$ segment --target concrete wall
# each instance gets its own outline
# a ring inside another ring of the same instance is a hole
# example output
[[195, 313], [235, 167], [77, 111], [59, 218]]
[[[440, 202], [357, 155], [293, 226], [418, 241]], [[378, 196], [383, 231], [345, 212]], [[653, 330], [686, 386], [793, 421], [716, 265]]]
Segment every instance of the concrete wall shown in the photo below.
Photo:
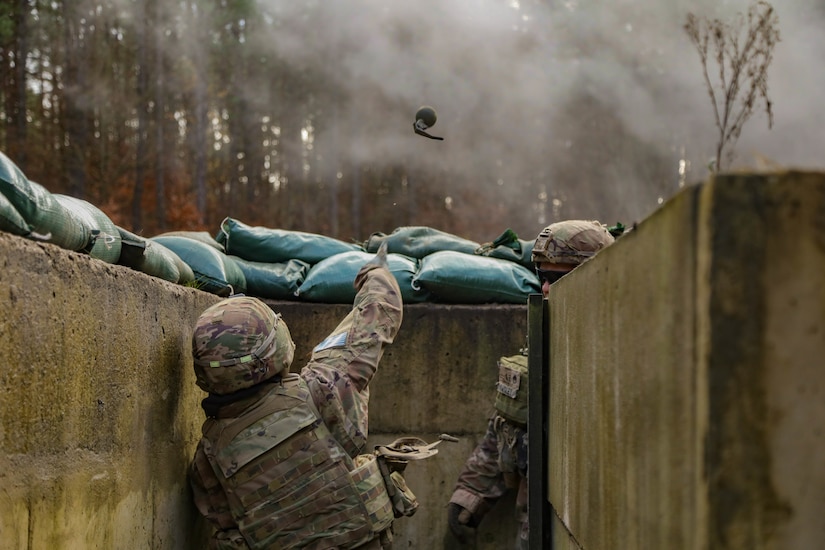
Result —
[[201, 310], [216, 300], [212, 295], [173, 285], [49, 245], [41, 245], [1, 233], [2, 267], [0, 273], [0, 433], [0, 527], [3, 549], [131, 548], [185, 548], [198, 546], [193, 529], [194, 519], [184, 472], [201, 428], [197, 410], [201, 396], [188, 363], [190, 326]]
[[825, 295], [825, 174], [795, 172], [769, 175], [730, 175], [685, 190], [611, 247], [556, 285], [550, 299], [550, 382], [549, 499], [555, 511], [554, 549], [658, 548], [702, 549], [825, 549]]
[[[185, 472], [200, 434], [203, 417], [199, 404], [204, 395], [195, 385], [190, 350], [191, 327], [200, 312], [219, 299], [211, 294], [175, 285], [52, 246], [0, 233], [0, 358], [0, 533], [3, 549], [43, 550], [109, 548], [202, 549], [207, 527], [193, 508]], [[526, 343], [526, 306], [457, 306], [416, 304], [405, 307], [404, 323], [395, 343], [389, 348], [371, 388], [370, 445], [390, 442], [400, 436], [417, 436], [431, 442], [442, 432], [460, 437], [460, 443], [441, 443], [439, 455], [407, 466], [407, 480], [422, 505], [415, 516], [394, 523], [398, 548], [449, 548], [454, 546], [446, 524], [446, 506], [461, 465], [485, 430], [497, 375], [495, 359]], [[297, 345], [295, 371], [305, 363], [312, 347], [331, 331], [349, 310], [346, 306], [283, 302], [270, 302], [286, 318]], [[504, 548], [516, 537], [511, 498], [500, 502], [481, 530], [482, 548]]]

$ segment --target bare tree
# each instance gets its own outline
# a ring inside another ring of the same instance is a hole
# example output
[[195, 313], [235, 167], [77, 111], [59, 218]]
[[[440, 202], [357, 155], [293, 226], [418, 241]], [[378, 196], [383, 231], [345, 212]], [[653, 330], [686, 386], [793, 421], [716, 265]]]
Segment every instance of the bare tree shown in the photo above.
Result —
[[[746, 16], [740, 14], [731, 22], [705, 18], [689, 13], [684, 28], [699, 53], [706, 85], [714, 110], [715, 122], [719, 135], [714, 162], [711, 169], [718, 172], [721, 168], [723, 152], [726, 152], [726, 161], [731, 162], [733, 158], [733, 148], [741, 133], [744, 124], [751, 116], [758, 101], [763, 99], [769, 127], [773, 124], [772, 103], [768, 96], [767, 70], [772, 60], [774, 47], [780, 41], [778, 18], [772, 6], [766, 1], [760, 0], [750, 6]], [[711, 78], [709, 64], [717, 65], [718, 77], [716, 81]]]

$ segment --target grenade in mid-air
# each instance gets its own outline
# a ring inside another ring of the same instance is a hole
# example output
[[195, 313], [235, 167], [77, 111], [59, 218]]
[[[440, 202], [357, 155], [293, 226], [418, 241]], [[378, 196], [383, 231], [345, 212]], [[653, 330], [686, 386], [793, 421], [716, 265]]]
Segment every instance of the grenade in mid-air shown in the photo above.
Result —
[[426, 106], [422, 106], [417, 111], [415, 115], [414, 129], [415, 133], [436, 140], [443, 140], [442, 137], [433, 136], [424, 131], [435, 125], [437, 118], [436, 112], [432, 107]]

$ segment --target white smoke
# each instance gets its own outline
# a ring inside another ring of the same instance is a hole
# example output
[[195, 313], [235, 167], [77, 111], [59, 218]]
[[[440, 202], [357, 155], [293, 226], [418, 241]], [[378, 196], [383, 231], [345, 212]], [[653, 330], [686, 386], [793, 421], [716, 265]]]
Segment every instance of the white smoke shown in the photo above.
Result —
[[[418, 0], [409, 3], [380, 0], [258, 0], [262, 20], [250, 22], [249, 29], [272, 29], [264, 35], [256, 35], [249, 46], [322, 77], [342, 100], [335, 112], [318, 114], [323, 123], [314, 136], [318, 148], [341, 160], [421, 166], [452, 180], [511, 197], [522, 193], [525, 206], [544, 200], [547, 206], [533, 210], [528, 227], [564, 211], [564, 205], [581, 196], [590, 210], [579, 209], [576, 214], [603, 219], [641, 219], [686, 183], [704, 180], [708, 162], [715, 154], [718, 136], [698, 54], [683, 28], [688, 14], [725, 20], [747, 12], [752, 0], [616, 0], [609, 2], [538, 0]], [[773, 103], [774, 125], [771, 130], [761, 104], [747, 123], [735, 148], [734, 166], [757, 167], [768, 164], [807, 169], [823, 168], [822, 129], [825, 125], [820, 60], [825, 59], [824, 8], [814, 0], [785, 0], [775, 5], [781, 35], [769, 73], [769, 96]], [[427, 131], [446, 140], [436, 142], [413, 134], [413, 114], [421, 104], [436, 108], [438, 123]], [[248, 88], [249, 98], [264, 97], [260, 89]], [[655, 162], [635, 152], [641, 147]], [[193, 33], [193, 40], [203, 40], [203, 33]]]
[[[646, 195], [644, 182], [628, 186], [641, 191], [623, 199], [635, 203], [636, 214], [655, 207], [657, 197], [678, 190], [678, 160], [684, 157], [692, 168], [687, 179], [702, 180], [718, 138], [697, 52], [682, 28], [689, 11], [700, 17], [728, 19], [748, 10], [748, 1], [677, 0], [668, 2], [621, 0], [608, 3], [487, 0], [424, 0], [389, 3], [377, 0], [330, 0], [315, 3], [290, 0], [267, 0], [261, 5], [280, 22], [267, 47], [302, 64], [317, 65], [351, 95], [337, 135], [346, 135], [341, 153], [369, 161], [425, 163], [462, 174], [467, 181], [510, 188], [537, 174], [550, 174], [555, 157], [590, 145], [566, 135], [552, 124], [574, 95], [588, 94], [607, 106], [635, 137], [673, 160], [673, 179], [652, 185]], [[781, 38], [768, 76], [776, 123], [771, 131], [761, 106], [746, 125], [736, 148], [736, 164], [753, 167], [760, 157], [786, 166], [821, 167], [823, 110], [818, 62], [825, 52], [825, 39], [819, 30], [823, 13], [813, 0], [788, 0], [774, 7], [779, 17]], [[433, 105], [440, 117], [430, 133], [446, 137], [444, 142], [431, 142], [412, 133], [413, 112], [422, 104]], [[622, 182], [603, 182], [605, 186], [622, 186]]]

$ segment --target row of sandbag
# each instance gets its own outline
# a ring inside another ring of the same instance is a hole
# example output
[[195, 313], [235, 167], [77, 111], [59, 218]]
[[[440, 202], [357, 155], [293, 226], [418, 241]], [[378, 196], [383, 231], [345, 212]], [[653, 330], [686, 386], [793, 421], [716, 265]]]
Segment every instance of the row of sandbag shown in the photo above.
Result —
[[152, 243], [115, 225], [105, 213], [87, 201], [69, 196], [50, 192], [42, 185], [29, 179], [6, 155], [0, 152], [0, 230], [41, 242], [47, 242], [68, 250], [85, 253], [97, 259], [114, 264], [122, 264], [175, 283], [196, 284], [194, 271], [175, 254], [161, 245]]
[[387, 242], [390, 268], [398, 281], [406, 302], [484, 303], [489, 302], [523, 303], [527, 294], [538, 291], [538, 280], [529, 268], [532, 241], [522, 241], [509, 229], [492, 242], [480, 244], [428, 227], [401, 227], [389, 234], [375, 233], [365, 242], [349, 243], [317, 234], [250, 226], [226, 217], [215, 238], [206, 232], [175, 232], [144, 238], [115, 225], [107, 215], [87, 201], [64, 195], [50, 193], [44, 186], [29, 180], [13, 162], [0, 151], [0, 230], [87, 254], [100, 260], [125, 266], [174, 283], [192, 286], [221, 296], [239, 292], [271, 299], [295, 299], [327, 303], [351, 303], [355, 293], [352, 283], [360, 266], [370, 259], [382, 242]]
[[492, 303], [525, 303], [527, 294], [540, 291], [537, 276], [528, 268], [532, 242], [520, 241], [510, 229], [496, 241], [482, 245], [432, 228], [416, 226], [398, 228], [389, 234], [375, 233], [364, 243], [349, 243], [323, 235], [248, 225], [227, 216], [214, 238], [206, 232], [178, 232], [162, 234], [149, 239], [173, 251], [193, 268], [197, 280], [204, 290], [220, 294], [230, 287], [234, 291], [271, 299], [294, 299], [325, 303], [351, 303], [355, 295], [353, 281], [360, 267], [370, 260], [383, 242], [387, 242], [389, 267], [398, 282], [405, 302]]
[[110, 263], [116, 263], [120, 256], [120, 235], [116, 227], [104, 213], [86, 201], [65, 195], [53, 194], [40, 184], [29, 180], [13, 162], [0, 151], [0, 229], [18, 235], [45, 242], [49, 242], [69, 250], [84, 252]]

